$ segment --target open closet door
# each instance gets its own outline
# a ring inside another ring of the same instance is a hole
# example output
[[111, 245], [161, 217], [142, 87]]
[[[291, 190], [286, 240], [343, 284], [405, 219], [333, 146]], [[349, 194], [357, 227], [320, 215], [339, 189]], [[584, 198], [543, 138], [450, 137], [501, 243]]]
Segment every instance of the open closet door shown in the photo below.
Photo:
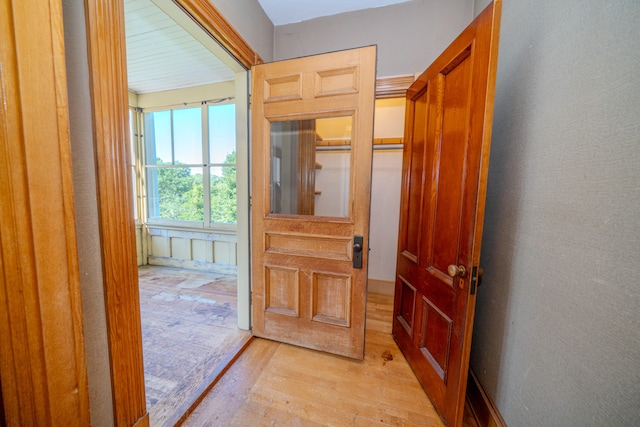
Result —
[[260, 65], [252, 68], [252, 314], [254, 335], [354, 358], [363, 359], [364, 343], [374, 99], [376, 47], [368, 47]]
[[495, 1], [481, 13], [414, 83], [407, 92], [407, 100], [399, 245], [398, 249], [393, 328], [394, 337], [446, 425], [461, 426], [463, 415], [479, 267], [491, 133], [501, 2]]

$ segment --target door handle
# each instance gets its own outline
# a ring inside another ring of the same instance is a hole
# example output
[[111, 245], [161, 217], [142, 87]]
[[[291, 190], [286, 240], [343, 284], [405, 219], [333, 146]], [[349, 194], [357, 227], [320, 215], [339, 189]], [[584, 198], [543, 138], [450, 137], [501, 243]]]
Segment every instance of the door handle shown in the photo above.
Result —
[[459, 266], [453, 265], [449, 265], [448, 268], [448, 274], [452, 277], [461, 276], [459, 277], [464, 277], [466, 274], [466, 269], [464, 266], [460, 265]]
[[353, 268], [357, 268], [362, 269], [362, 263], [363, 241], [363, 236], [354, 236], [353, 253]]

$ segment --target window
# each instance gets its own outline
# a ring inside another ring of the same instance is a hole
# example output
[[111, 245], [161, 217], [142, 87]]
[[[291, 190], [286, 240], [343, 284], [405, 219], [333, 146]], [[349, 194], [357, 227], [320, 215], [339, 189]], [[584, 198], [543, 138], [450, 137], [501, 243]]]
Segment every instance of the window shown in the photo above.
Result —
[[129, 120], [130, 142], [130, 167], [132, 182], [132, 196], [134, 220], [137, 222], [139, 221], [138, 194], [138, 182], [137, 167], [136, 165], [138, 156], [137, 151], [138, 144], [137, 141], [138, 136], [137, 125], [137, 114], [134, 108], [130, 107], [129, 110]]
[[236, 168], [235, 104], [205, 105], [201, 107], [166, 110], [145, 113], [145, 161], [148, 222], [167, 223], [174, 225], [205, 227], [236, 223]]

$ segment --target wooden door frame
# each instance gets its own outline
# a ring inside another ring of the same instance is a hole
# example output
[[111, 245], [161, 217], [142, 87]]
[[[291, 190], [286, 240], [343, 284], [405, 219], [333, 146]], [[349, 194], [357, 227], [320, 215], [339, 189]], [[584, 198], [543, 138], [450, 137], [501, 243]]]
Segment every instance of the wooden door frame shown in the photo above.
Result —
[[41, 2], [35, 7], [21, 0], [12, 0], [0, 3], [0, 114], [0, 262], [2, 273], [0, 280], [0, 425], [50, 425], [52, 420], [61, 425], [86, 425], [90, 423], [89, 400], [83, 330], [72, 177], [67, 86], [61, 2], [53, 0]]
[[[135, 241], [130, 192], [130, 175], [128, 170], [129, 142], [127, 87], [124, 32], [124, 8], [122, 0], [85, 0], [87, 12], [87, 32], [96, 154], [99, 224], [102, 240], [103, 270], [108, 331], [114, 414], [117, 425], [149, 425], [145, 399], [140, 320]], [[263, 62], [261, 58], [208, 0], [173, 0], [184, 12], [198, 23], [205, 31], [219, 42], [247, 69]], [[377, 96], [401, 96], [413, 79], [409, 77], [384, 79], [378, 86]]]
[[[123, 0], [86, 0], [90, 84], [92, 99], [98, 194], [99, 227], [102, 240], [102, 256], [111, 372], [114, 413], [116, 425], [148, 425], [149, 421], [145, 398], [144, 379], [134, 224], [132, 216], [130, 174], [128, 169], [129, 159], [129, 122], [128, 115], [126, 55]], [[246, 68], [262, 62], [260, 58], [208, 0], [173, 0], [177, 5], [209, 34], [216, 39]]]

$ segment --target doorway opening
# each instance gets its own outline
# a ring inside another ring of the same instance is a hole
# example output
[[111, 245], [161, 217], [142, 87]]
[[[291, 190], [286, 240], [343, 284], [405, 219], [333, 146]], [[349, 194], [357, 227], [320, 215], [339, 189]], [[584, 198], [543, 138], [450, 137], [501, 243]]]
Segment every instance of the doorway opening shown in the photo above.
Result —
[[133, 187], [146, 397], [151, 425], [173, 425], [196, 402], [249, 340], [248, 180], [247, 71], [209, 35], [170, 0], [124, 0], [131, 134], [131, 170]]

